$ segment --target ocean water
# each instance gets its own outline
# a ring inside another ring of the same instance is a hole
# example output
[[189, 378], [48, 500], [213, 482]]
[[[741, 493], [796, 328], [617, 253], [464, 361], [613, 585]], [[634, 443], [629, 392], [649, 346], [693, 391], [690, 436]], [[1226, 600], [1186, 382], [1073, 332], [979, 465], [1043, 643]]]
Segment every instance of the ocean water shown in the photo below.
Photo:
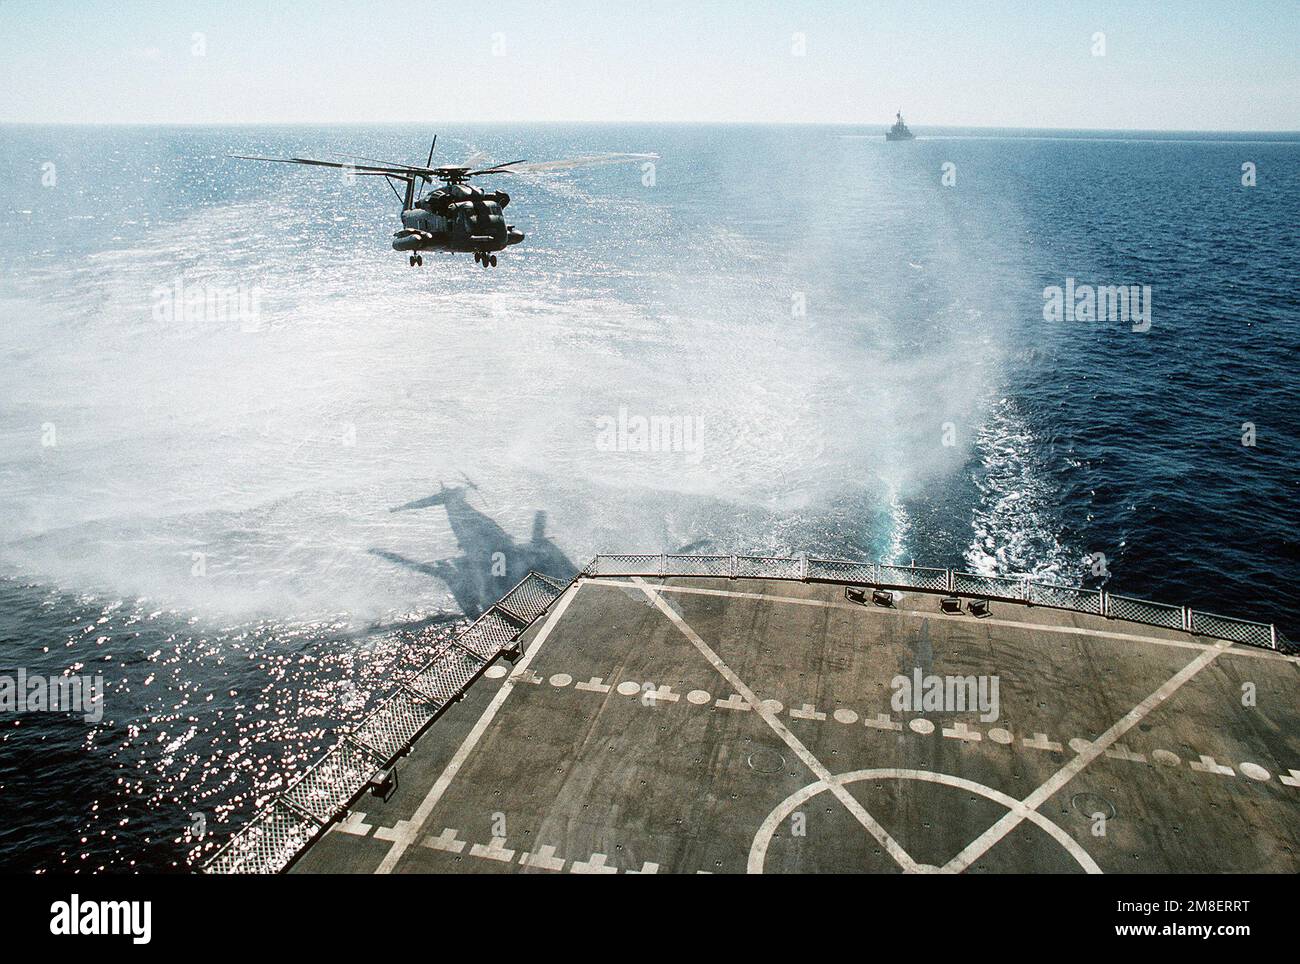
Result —
[[[879, 559], [1039, 575], [1266, 621], [1300, 637], [1291, 594], [1299, 579], [1300, 137], [923, 129], [914, 143], [887, 144], [876, 128], [574, 125], [442, 129], [437, 158], [547, 159], [613, 152], [655, 152], [659, 160], [492, 179], [513, 197], [506, 214], [528, 237], [485, 271], [465, 256], [426, 254], [423, 269], [388, 248], [399, 205], [381, 181], [230, 159], [228, 153], [323, 156], [330, 151], [421, 163], [432, 127], [190, 128], [0, 127], [0, 639], [3, 673], [103, 675], [102, 720], [52, 713], [0, 716], [0, 867], [57, 871], [188, 869], [329, 744], [332, 728], [362, 716], [393, 679], [532, 567], [566, 578], [598, 551], [746, 551]], [[1152, 322], [1043, 318], [1045, 286], [1149, 284]], [[636, 416], [678, 418], [693, 430], [689, 450], [612, 451], [603, 428]], [[232, 291], [243, 312], [184, 301]]]

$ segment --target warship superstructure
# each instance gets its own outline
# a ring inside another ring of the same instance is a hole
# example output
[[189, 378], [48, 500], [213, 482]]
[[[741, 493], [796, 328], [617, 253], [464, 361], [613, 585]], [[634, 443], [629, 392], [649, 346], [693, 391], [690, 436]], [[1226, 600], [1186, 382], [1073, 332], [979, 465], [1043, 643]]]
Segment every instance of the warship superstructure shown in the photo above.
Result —
[[896, 115], [896, 121], [886, 132], [886, 139], [890, 141], [914, 140], [915, 136], [907, 126], [902, 118], [901, 109]]

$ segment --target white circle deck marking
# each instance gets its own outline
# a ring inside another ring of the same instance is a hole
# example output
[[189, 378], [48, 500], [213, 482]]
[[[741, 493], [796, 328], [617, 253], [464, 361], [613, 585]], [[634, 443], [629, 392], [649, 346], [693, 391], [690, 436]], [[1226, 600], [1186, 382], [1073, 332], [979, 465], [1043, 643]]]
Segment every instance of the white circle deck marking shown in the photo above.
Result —
[[1069, 746], [1075, 753], [1080, 754], [1086, 753], [1092, 745], [1090, 741], [1080, 738], [1074, 738], [1069, 741]]
[[909, 721], [909, 728], [919, 734], [926, 735], [934, 732], [935, 727], [933, 723], [927, 719], [920, 718]]
[[633, 681], [624, 681], [618, 685], [617, 690], [618, 693], [625, 696], [632, 696], [641, 693], [641, 685]]
[[573, 681], [573, 677], [566, 673], [558, 673], [551, 676], [549, 680], [550, 684], [556, 687], [564, 687], [570, 685]]
[[503, 665], [494, 664], [487, 669], [484, 674], [488, 679], [499, 679], [507, 675], [508, 671]]
[[687, 695], [687, 701], [695, 705], [703, 705], [711, 700], [711, 694], [703, 690], [698, 689], [690, 691]]
[[1269, 771], [1263, 767], [1252, 762], [1244, 762], [1239, 765], [1240, 772], [1253, 780], [1261, 781], [1266, 781], [1270, 779], [1271, 775]]
[[[880, 779], [914, 780], [945, 785], [975, 793], [1002, 805], [1025, 820], [1029, 820], [1053, 838], [1089, 873], [1099, 874], [1103, 871], [1077, 841], [1047, 817], [1005, 793], [964, 778], [928, 771], [890, 768], [853, 771], [833, 776], [830, 781], [841, 790], [845, 784]], [[754, 837], [747, 862], [747, 873], [763, 873], [767, 850], [777, 828], [799, 807], [817, 795], [832, 788], [827, 781], [819, 780], [793, 793], [778, 805], [763, 822]], [[919, 872], [934, 872], [928, 865], [916, 865]]]
[[1153, 760], [1158, 763], [1165, 766], [1174, 767], [1179, 766], [1181, 762], [1179, 756], [1165, 749], [1155, 749], [1151, 755]]
[[784, 708], [782, 703], [774, 699], [766, 699], [762, 701], [764, 707], [768, 709], [772, 714], [780, 714]]
[[991, 740], [1000, 744], [1007, 745], [1013, 742], [1014, 737], [1009, 731], [1004, 728], [993, 728], [988, 731], [988, 735]]
[[850, 709], [844, 708], [840, 708], [835, 710], [833, 715], [835, 720], [844, 724], [853, 724], [857, 722], [859, 718], [858, 713]]

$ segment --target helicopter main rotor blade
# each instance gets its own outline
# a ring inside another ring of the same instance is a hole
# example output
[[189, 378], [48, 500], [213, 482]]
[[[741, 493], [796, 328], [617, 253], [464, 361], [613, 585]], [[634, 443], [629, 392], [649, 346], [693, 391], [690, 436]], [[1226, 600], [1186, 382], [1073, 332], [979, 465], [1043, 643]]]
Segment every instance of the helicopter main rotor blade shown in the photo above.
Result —
[[356, 174], [383, 174], [402, 177], [410, 177], [415, 174], [428, 174], [433, 173], [425, 169], [402, 166], [383, 166], [359, 165], [306, 158], [286, 158], [240, 155], [227, 155], [233, 158], [324, 167], [339, 169], [347, 169]]
[[[364, 161], [370, 164], [402, 169], [423, 174], [432, 172], [432, 158], [436, 147], [437, 133], [432, 140], [425, 167], [420, 167], [371, 157], [340, 152], [325, 152], [332, 156]], [[466, 167], [472, 167], [472, 164], [466, 163]]]
[[325, 152], [332, 156], [347, 158], [368, 162], [368, 164], [407, 169], [414, 171], [421, 171], [426, 169], [397, 162], [357, 155], [353, 155], [340, 152]]
[[652, 153], [612, 153], [600, 155], [592, 155], [546, 162], [538, 162], [514, 161], [473, 172], [470, 176], [491, 173], [524, 173], [574, 169], [579, 167], [657, 159], [660, 155]]
[[485, 174], [498, 173], [504, 168], [525, 163], [526, 159], [518, 160], [495, 165], [487, 168], [469, 172], [466, 176], [477, 176]]

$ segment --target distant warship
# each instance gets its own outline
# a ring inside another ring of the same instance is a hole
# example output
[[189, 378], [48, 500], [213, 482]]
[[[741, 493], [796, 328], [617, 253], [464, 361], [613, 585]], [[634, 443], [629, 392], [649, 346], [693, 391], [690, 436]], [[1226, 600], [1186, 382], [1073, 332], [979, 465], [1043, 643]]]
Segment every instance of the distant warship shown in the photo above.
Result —
[[886, 133], [886, 139], [890, 141], [913, 140], [915, 136], [903, 121], [900, 110], [897, 114], [895, 123]]

